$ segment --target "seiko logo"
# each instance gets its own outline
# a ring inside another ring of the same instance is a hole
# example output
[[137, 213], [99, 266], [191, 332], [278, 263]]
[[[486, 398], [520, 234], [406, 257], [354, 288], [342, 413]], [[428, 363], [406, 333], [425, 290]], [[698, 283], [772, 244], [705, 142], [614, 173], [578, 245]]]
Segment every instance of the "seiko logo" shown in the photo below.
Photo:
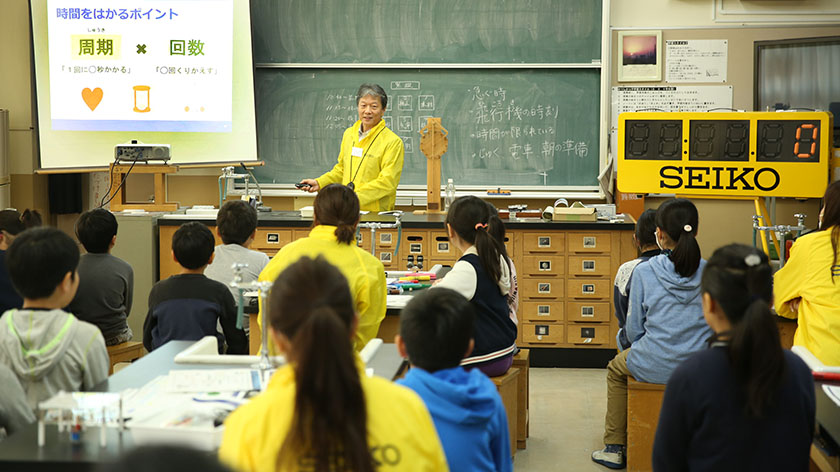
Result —
[[660, 188], [671, 189], [682, 189], [752, 190], [756, 189], [767, 192], [776, 189], [780, 182], [780, 175], [774, 168], [730, 167], [715, 167], [663, 166], [660, 170]]

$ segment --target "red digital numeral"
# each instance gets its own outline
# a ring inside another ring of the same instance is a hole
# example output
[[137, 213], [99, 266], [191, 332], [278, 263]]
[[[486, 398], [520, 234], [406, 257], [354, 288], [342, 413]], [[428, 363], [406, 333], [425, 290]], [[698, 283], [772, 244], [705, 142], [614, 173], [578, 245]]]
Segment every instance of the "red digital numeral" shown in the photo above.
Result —
[[[797, 129], [795, 135], [796, 143], [795, 141], [793, 152], [798, 158], [805, 159], [813, 157], [816, 152], [816, 148], [818, 133], [818, 128], [813, 124], [801, 124]], [[800, 142], [806, 150], [810, 143], [810, 152], [804, 152], [800, 153]], [[802, 137], [802, 129], [808, 130], [812, 130], [810, 138], [807, 134], [806, 130], [806, 136]]]

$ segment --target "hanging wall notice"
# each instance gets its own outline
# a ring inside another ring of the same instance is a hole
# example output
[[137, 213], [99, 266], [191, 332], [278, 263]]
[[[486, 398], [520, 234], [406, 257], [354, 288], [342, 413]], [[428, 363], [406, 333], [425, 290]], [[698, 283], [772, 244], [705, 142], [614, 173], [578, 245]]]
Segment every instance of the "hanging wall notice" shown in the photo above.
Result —
[[698, 83], [703, 82], [727, 82], [727, 40], [666, 40], [666, 82]]
[[612, 121], [611, 125], [613, 130], [617, 129], [618, 117], [620, 113], [641, 111], [688, 112], [703, 112], [718, 109], [731, 109], [733, 92], [732, 86], [621, 86], [612, 88]]

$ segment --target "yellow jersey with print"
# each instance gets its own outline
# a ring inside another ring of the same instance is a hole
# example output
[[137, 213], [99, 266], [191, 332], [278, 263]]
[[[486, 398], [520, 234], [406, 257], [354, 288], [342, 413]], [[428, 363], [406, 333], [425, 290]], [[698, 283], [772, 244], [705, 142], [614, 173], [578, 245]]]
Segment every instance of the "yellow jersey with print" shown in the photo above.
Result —
[[[348, 281], [359, 321], [354, 340], [354, 348], [359, 351], [372, 339], [377, 335], [381, 323], [385, 316], [387, 291], [384, 268], [381, 262], [368, 252], [360, 248], [353, 242], [349, 244], [340, 243], [335, 236], [336, 227], [329, 225], [318, 225], [311, 230], [308, 237], [302, 238], [286, 245], [273, 257], [259, 275], [259, 281], [274, 281], [283, 270], [304, 256], [314, 259], [321, 255], [331, 264], [337, 267]], [[263, 315], [261, 306], [258, 318], [260, 326], [263, 326], [262, 319]], [[272, 354], [277, 352], [272, 343], [268, 343]]]
[[[362, 138], [358, 138], [361, 124], [360, 120], [344, 131], [337, 163], [333, 169], [317, 178], [318, 183], [321, 188], [333, 183], [347, 184], [353, 181], [356, 194], [360, 201], [360, 210], [374, 212], [394, 210], [396, 190], [400, 181], [404, 160], [404, 147], [401, 138], [387, 128], [383, 119]], [[360, 149], [354, 153], [354, 148]]]
[[[377, 471], [448, 471], [448, 466], [432, 420], [423, 402], [413, 391], [378, 377], [368, 377], [362, 372], [363, 366], [357, 358], [367, 412], [368, 443]], [[290, 470], [305, 472], [311, 470], [312, 460], [304, 455], [291, 461], [296, 466], [292, 469], [278, 468], [278, 453], [289, 431], [293, 416], [296, 390], [294, 369], [289, 364], [277, 370], [272, 377], [266, 390], [251, 401], [235, 410], [225, 421], [225, 429], [219, 453], [220, 460], [234, 469], [243, 472], [270, 472]]]
[[[826, 365], [840, 366], [840, 252], [836, 256], [836, 261], [832, 262], [835, 255], [832, 249], [831, 238], [832, 228], [808, 234], [797, 239], [791, 249], [790, 257], [785, 266], [776, 273], [774, 279], [774, 301], [776, 310], [779, 315], [789, 318], [798, 318], [798, 325], [794, 337], [794, 345], [804, 346]], [[800, 297], [801, 301], [797, 314], [790, 309], [790, 301]]]

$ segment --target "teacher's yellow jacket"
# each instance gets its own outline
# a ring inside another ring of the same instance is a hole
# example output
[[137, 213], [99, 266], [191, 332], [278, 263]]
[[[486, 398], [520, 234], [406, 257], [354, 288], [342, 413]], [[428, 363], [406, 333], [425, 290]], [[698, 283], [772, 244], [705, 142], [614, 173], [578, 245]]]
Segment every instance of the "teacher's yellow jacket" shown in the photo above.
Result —
[[[358, 315], [359, 321], [354, 340], [355, 349], [359, 351], [376, 335], [386, 312], [386, 299], [387, 291], [384, 268], [381, 262], [369, 253], [358, 247], [354, 242], [350, 244], [339, 243], [335, 235], [336, 226], [318, 225], [311, 230], [309, 236], [285, 245], [270, 261], [259, 275], [259, 281], [274, 281], [284, 269], [304, 256], [315, 258], [321, 255], [331, 264], [337, 267], [348, 281]], [[258, 319], [261, 327], [263, 314], [261, 309]]]
[[[803, 345], [826, 365], [840, 366], [840, 253], [832, 268], [833, 254], [831, 240], [831, 228], [797, 238], [791, 249], [790, 258], [782, 269], [775, 274], [774, 283], [774, 294], [776, 311], [779, 315], [789, 318], [798, 318], [798, 326], [794, 336], [794, 345]], [[797, 313], [792, 312], [789, 302], [797, 297], [802, 297]]]
[[[447, 471], [448, 468], [441, 444], [430, 416], [423, 402], [413, 391], [378, 377], [367, 377], [362, 371], [363, 365], [358, 361], [362, 388], [364, 392], [367, 414], [368, 444], [378, 471]], [[277, 472], [277, 458], [282, 444], [290, 428], [294, 409], [296, 388], [294, 369], [286, 364], [271, 377], [267, 390], [236, 410], [227, 418], [219, 456], [223, 462], [241, 472]]]
[[[353, 180], [361, 210], [376, 212], [394, 210], [396, 190], [400, 180], [404, 159], [404, 149], [402, 139], [385, 126], [385, 120], [382, 120], [368, 132], [364, 139], [359, 140], [359, 131], [361, 124], [360, 120], [345, 130], [343, 135], [337, 164], [329, 171], [316, 179], [321, 188], [333, 183], [347, 184]], [[361, 156], [353, 156], [353, 147], [361, 148]]]

